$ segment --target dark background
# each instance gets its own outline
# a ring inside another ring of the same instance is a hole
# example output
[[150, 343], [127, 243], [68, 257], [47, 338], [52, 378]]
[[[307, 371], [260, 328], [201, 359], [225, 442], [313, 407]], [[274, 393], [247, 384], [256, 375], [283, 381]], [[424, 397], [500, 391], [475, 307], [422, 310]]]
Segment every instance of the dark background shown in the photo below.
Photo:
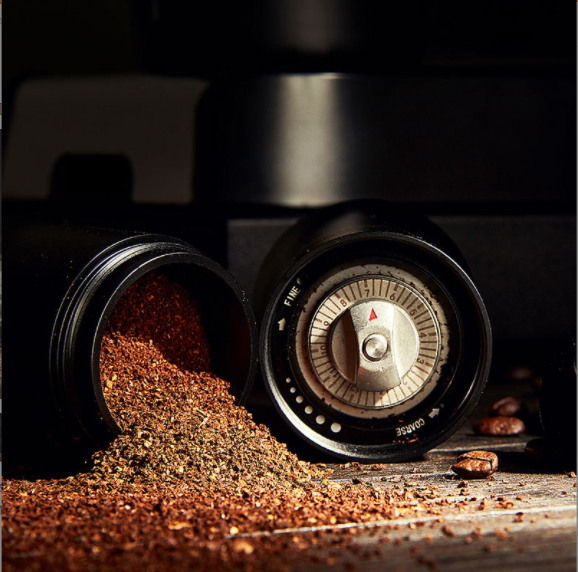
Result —
[[[558, 2], [510, 0], [504, 1], [493, 0], [475, 5], [454, 0], [435, 2], [405, 2], [407, 17], [404, 28], [419, 29], [422, 58], [420, 63], [477, 66], [540, 66], [552, 69], [563, 67], [573, 77], [575, 56], [575, 5], [571, 2]], [[17, 2], [8, 0], [4, 5], [5, 26], [3, 31], [6, 53], [3, 69], [4, 86], [9, 88], [19, 78], [42, 74], [75, 74], [124, 73], [144, 70], [150, 53], [139, 51], [143, 46], [137, 44], [138, 30], [133, 8], [140, 6], [135, 12], [144, 19], [146, 12], [153, 12], [160, 3], [143, 1], [134, 4], [127, 0], [103, 0], [96, 6], [90, 3], [58, 0], [49, 3], [38, 0], [24, 0]], [[260, 37], [267, 36], [267, 30], [250, 22], [257, 20], [255, 14], [266, 6], [288, 6], [290, 2], [205, 2], [160, 2], [161, 7], [172, 6], [189, 13], [178, 23], [187, 33], [188, 41], [194, 42], [193, 34], [202, 34], [197, 43], [202, 46], [208, 35], [226, 51], [239, 35], [254, 43], [248, 32]], [[186, 54], [191, 67], [210, 69], [216, 58], [206, 47], [200, 53]], [[379, 27], [386, 36], [400, 21], [388, 21], [388, 14], [395, 16], [395, 8], [385, 5]], [[335, 6], [348, 4], [343, 2], [295, 2], [294, 6], [318, 5], [317, 20], [323, 19], [323, 7], [330, 14]], [[362, 10], [366, 6], [375, 7], [375, 3], [363, 0], [356, 3]]]
[[[440, 2], [387, 2], [331, 0], [291, 0], [238, 2], [120, 1], [87, 2], [22, 0], [4, 3], [4, 208], [4, 228], [39, 219], [164, 232], [190, 241], [228, 266], [250, 292], [258, 269], [270, 245], [289, 223], [312, 207], [350, 198], [376, 197], [407, 204], [433, 217], [461, 247], [490, 312], [497, 342], [496, 359], [540, 361], [575, 328], [576, 21], [575, 3], [538, 1]], [[153, 201], [134, 198], [138, 174], [180, 177], [164, 160], [174, 152], [163, 115], [173, 108], [177, 123], [183, 85], [192, 95], [185, 129], [193, 143], [189, 169], [181, 177], [190, 194], [177, 200], [161, 184]], [[132, 135], [141, 141], [143, 159], [135, 163], [118, 143], [111, 152], [89, 152], [90, 136], [76, 149], [65, 136], [78, 120], [78, 110], [96, 123], [108, 116], [99, 133], [115, 142], [123, 115], [133, 110]], [[32, 191], [20, 189], [24, 164], [32, 171], [40, 169], [46, 148], [56, 150], [45, 184]], [[319, 157], [300, 151], [319, 143], [317, 135], [323, 138]], [[48, 117], [36, 130], [25, 119]], [[76, 81], [88, 81], [86, 89], [75, 96]], [[142, 100], [148, 100], [140, 118], [134, 107]]]

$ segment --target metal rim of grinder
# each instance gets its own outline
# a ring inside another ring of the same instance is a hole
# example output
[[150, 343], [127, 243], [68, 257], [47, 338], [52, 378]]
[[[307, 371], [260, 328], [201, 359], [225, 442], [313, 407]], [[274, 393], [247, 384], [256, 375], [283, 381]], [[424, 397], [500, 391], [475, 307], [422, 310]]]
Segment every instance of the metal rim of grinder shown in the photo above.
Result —
[[4, 260], [9, 280], [4, 281], [13, 302], [4, 314], [10, 358], [5, 365], [4, 391], [12, 405], [3, 420], [13, 436], [5, 453], [5, 470], [14, 475], [62, 475], [83, 469], [90, 455], [108, 445], [122, 430], [110, 409], [103, 393], [100, 365], [101, 343], [110, 317], [116, 305], [131, 285], [147, 274], [153, 272], [181, 285], [197, 303], [209, 343], [212, 372], [230, 383], [231, 393], [240, 405], [248, 398], [257, 366], [257, 326], [245, 293], [234, 277], [216, 262], [185, 242], [169, 236], [35, 221], [11, 226]]
[[325, 452], [350, 460], [394, 462], [417, 456], [449, 438], [467, 420], [483, 391], [489, 370], [491, 353], [491, 332], [488, 315], [478, 291], [465, 270], [461, 254], [445, 233], [424, 217], [380, 201], [356, 201], [322, 209], [302, 218], [277, 241], [261, 267], [256, 294], [257, 303], [261, 302], [260, 362], [266, 387], [281, 416], [299, 436]]
[[108, 321], [117, 303], [131, 286], [147, 273], [156, 272], [185, 287], [198, 304], [211, 350], [211, 367], [213, 372], [228, 380], [237, 403], [243, 405], [249, 396], [257, 367], [256, 346], [257, 332], [252, 310], [244, 292], [233, 276], [220, 265], [183, 241], [160, 235], [139, 234], [116, 242], [96, 256], [73, 281], [55, 320], [50, 351], [50, 365], [52, 386], [61, 403], [66, 404], [85, 432], [97, 443], [107, 443], [110, 438], [122, 432], [110, 411], [103, 393], [100, 371], [100, 356], [101, 344]]

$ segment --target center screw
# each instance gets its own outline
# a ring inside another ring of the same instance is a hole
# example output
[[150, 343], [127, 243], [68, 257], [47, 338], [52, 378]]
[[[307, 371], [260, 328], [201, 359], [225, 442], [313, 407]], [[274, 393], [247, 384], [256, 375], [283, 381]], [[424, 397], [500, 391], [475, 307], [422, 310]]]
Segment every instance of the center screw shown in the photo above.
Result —
[[372, 334], [367, 337], [363, 343], [363, 353], [368, 360], [376, 362], [384, 358], [388, 349], [388, 343], [386, 338], [380, 334]]

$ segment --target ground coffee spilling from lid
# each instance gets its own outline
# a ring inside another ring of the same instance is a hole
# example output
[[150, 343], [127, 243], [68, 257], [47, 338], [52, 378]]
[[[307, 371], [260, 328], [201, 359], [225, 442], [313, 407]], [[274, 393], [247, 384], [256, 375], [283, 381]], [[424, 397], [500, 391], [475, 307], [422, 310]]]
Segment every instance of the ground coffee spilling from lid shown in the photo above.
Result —
[[92, 471], [61, 480], [8, 480], [3, 485], [3, 563], [6, 570], [182, 570], [209, 569], [282, 570], [302, 563], [302, 551], [329, 563], [333, 552], [341, 551], [352, 535], [341, 535], [337, 544], [334, 537], [313, 536], [315, 547], [311, 553], [311, 538], [293, 534], [253, 537], [250, 533], [297, 527], [334, 527], [342, 524], [392, 520], [400, 516], [440, 515], [443, 508], [453, 504], [426, 487], [417, 491], [394, 491], [355, 479], [348, 483], [329, 482], [326, 468], [300, 461], [263, 426], [256, 425], [247, 411], [235, 404], [227, 383], [210, 372], [209, 348], [197, 304], [190, 299], [185, 289], [162, 276], [148, 275], [131, 287], [116, 306], [103, 339], [100, 367], [104, 394], [113, 416], [123, 431], [107, 450], [94, 455]]
[[104, 338], [101, 353], [101, 378], [105, 396], [114, 417], [125, 432], [111, 448], [95, 457], [96, 470], [104, 477], [109, 475], [123, 487], [139, 484], [159, 488], [178, 485], [200, 492], [251, 486], [259, 486], [274, 489], [291, 487], [319, 472], [289, 453], [285, 446], [275, 440], [264, 426], [257, 426], [245, 409], [236, 406], [227, 382], [211, 374], [208, 344], [197, 305], [182, 287], [171, 283], [163, 276], [151, 276], [143, 279], [126, 294], [115, 310]]

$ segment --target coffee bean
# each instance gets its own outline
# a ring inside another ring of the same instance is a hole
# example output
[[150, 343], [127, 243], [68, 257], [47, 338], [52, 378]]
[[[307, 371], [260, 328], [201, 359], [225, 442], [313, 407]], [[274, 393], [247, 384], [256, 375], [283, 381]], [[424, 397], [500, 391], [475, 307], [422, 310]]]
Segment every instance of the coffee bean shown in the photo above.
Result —
[[519, 399], [512, 397], [505, 397], [492, 405], [489, 412], [490, 416], [522, 417], [527, 414], [527, 407], [525, 403]]
[[483, 419], [476, 423], [474, 427], [475, 432], [480, 435], [499, 436], [517, 435], [525, 432], [526, 428], [524, 422], [520, 419], [516, 417], [497, 416]]
[[466, 478], [486, 478], [495, 472], [498, 467], [498, 458], [496, 454], [485, 451], [474, 451], [464, 454], [458, 457], [458, 462], [450, 468], [461, 477]]

